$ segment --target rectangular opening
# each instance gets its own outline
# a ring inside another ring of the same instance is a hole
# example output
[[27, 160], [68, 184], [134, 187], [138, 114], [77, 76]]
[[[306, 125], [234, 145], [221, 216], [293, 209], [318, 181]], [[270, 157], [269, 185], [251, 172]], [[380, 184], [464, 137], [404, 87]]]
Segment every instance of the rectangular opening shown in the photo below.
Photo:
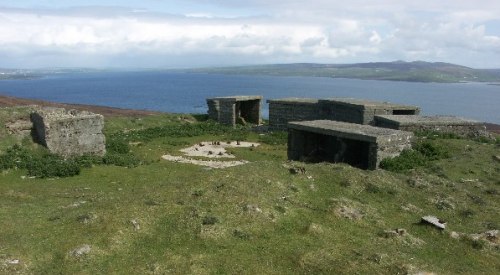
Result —
[[398, 110], [396, 109], [392, 111], [392, 114], [395, 115], [416, 115], [416, 110], [407, 110], [409, 109], [402, 110]]
[[303, 161], [312, 163], [325, 162], [340, 163], [338, 162], [346, 163], [352, 166], [363, 169], [368, 169], [369, 165], [369, 143], [361, 141], [307, 132], [302, 132], [303, 138], [303, 147], [300, 151], [304, 154], [299, 158]]
[[240, 101], [236, 103], [235, 112], [236, 110], [236, 123], [247, 124], [245, 123], [259, 124], [260, 120], [260, 100], [249, 100], [245, 101]]

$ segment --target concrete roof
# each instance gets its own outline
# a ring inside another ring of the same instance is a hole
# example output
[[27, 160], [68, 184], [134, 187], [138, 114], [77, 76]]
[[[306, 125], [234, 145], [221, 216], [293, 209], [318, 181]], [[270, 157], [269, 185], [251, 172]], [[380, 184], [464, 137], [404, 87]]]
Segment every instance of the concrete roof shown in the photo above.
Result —
[[412, 133], [403, 131], [358, 124], [327, 120], [316, 120], [312, 121], [289, 122], [288, 127], [292, 129], [326, 135], [356, 140], [371, 142], [376, 142], [379, 137], [389, 138], [392, 136], [404, 135], [408, 136], [412, 136]]
[[343, 103], [349, 105], [354, 105], [370, 107], [376, 107], [388, 109], [407, 109], [411, 110], [418, 109], [420, 108], [416, 106], [406, 105], [396, 104], [388, 102], [383, 102], [368, 100], [352, 98], [329, 98], [325, 99], [321, 99], [320, 101], [334, 102], [339, 103]]
[[241, 101], [258, 100], [262, 100], [262, 96], [252, 95], [237, 95], [233, 96], [229, 96], [219, 97], [209, 98], [206, 100], [222, 100], [237, 101]]
[[316, 104], [318, 103], [318, 99], [309, 98], [305, 98], [289, 97], [291, 98], [272, 99], [267, 100], [267, 103], [275, 103], [294, 104]]
[[401, 126], [408, 125], [476, 125], [481, 123], [477, 121], [463, 118], [454, 116], [428, 116], [406, 115], [377, 115], [376, 118], [377, 120], [388, 121], [395, 123]]

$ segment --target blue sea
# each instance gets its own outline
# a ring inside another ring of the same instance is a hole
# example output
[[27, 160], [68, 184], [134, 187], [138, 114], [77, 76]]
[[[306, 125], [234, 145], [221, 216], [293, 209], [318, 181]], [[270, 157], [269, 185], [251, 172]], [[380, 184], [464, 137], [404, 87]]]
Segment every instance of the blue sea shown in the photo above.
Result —
[[[383, 101], [420, 106], [424, 115], [454, 115], [481, 121], [500, 124], [500, 86], [489, 85], [482, 83], [456, 83], [450, 84], [341, 79], [317, 77], [294, 77], [181, 73], [150, 71], [139, 72], [113, 72], [56, 74], [30, 80], [0, 80], [0, 94], [24, 98], [39, 99], [57, 102], [99, 105], [135, 109], [143, 109], [177, 113], [207, 113], [206, 98], [219, 96], [238, 95], [262, 95], [264, 100], [288, 97], [308, 97], [313, 98], [350, 97]], [[264, 102], [262, 107], [265, 118], [268, 113], [268, 105]]]

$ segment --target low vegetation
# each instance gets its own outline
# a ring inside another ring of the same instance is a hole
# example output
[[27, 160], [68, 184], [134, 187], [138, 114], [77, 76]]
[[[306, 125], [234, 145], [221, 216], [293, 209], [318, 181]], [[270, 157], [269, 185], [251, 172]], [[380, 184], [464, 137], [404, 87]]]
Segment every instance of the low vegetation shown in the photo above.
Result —
[[[156, 115], [139, 118], [116, 117], [106, 120], [107, 155], [103, 157], [86, 156], [69, 160], [59, 159], [29, 139], [9, 134], [0, 127], [0, 274], [215, 274], [412, 274], [429, 271], [439, 274], [497, 274], [500, 267], [499, 235], [493, 235], [500, 227], [500, 147], [498, 143], [454, 138], [419, 136], [413, 150], [405, 152], [401, 157], [386, 161], [391, 170], [363, 171], [344, 164], [290, 162], [286, 160], [286, 133], [258, 134], [246, 128], [231, 129], [191, 115]], [[249, 164], [223, 169], [215, 169], [161, 160], [163, 154], [178, 154], [178, 150], [203, 141], [225, 141], [237, 139], [262, 143], [259, 147], [231, 149], [236, 158], [248, 160]], [[432, 215], [447, 222], [445, 231], [420, 223], [421, 216]], [[9, 109], [0, 109], [0, 123], [21, 115]]]

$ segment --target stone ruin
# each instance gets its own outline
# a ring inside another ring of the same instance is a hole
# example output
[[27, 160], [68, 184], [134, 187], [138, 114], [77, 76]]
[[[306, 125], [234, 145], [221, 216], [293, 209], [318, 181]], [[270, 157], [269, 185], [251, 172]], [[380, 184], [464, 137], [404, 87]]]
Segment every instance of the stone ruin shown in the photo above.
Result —
[[261, 106], [262, 96], [230, 96], [226, 97], [207, 98], [208, 112], [209, 118], [214, 120], [222, 124], [228, 125], [233, 127], [237, 124], [245, 124], [249, 123], [258, 125], [261, 124]]
[[398, 156], [402, 150], [411, 148], [411, 140], [413, 136], [411, 132], [375, 127], [367, 125], [356, 124], [329, 120], [316, 120], [312, 121], [292, 122], [288, 124], [289, 133], [288, 140], [288, 159], [309, 162], [321, 162], [325, 161], [334, 163], [341, 162], [363, 169], [374, 169], [378, 168], [380, 161], [386, 158]]
[[340, 121], [361, 124], [375, 125], [375, 115], [418, 115], [420, 111], [419, 107], [405, 105], [348, 98], [315, 99], [307, 98], [286, 98], [269, 100], [269, 125], [271, 130], [286, 130], [288, 121], [302, 121], [322, 119]]
[[38, 142], [47, 147], [51, 153], [57, 154], [66, 157], [85, 155], [85, 154], [104, 155], [106, 151], [105, 146], [105, 137], [102, 132], [104, 124], [104, 120], [102, 115], [85, 111], [67, 110], [60, 108], [43, 108], [32, 112], [31, 119]]
[[489, 137], [490, 135], [486, 130], [485, 124], [479, 122], [454, 116], [425, 116], [403, 115], [399, 116], [389, 115], [379, 115], [375, 116], [375, 126], [400, 130], [416, 132], [421, 131], [428, 131], [442, 133], [449, 133], [464, 137], [474, 138], [481, 137]]

